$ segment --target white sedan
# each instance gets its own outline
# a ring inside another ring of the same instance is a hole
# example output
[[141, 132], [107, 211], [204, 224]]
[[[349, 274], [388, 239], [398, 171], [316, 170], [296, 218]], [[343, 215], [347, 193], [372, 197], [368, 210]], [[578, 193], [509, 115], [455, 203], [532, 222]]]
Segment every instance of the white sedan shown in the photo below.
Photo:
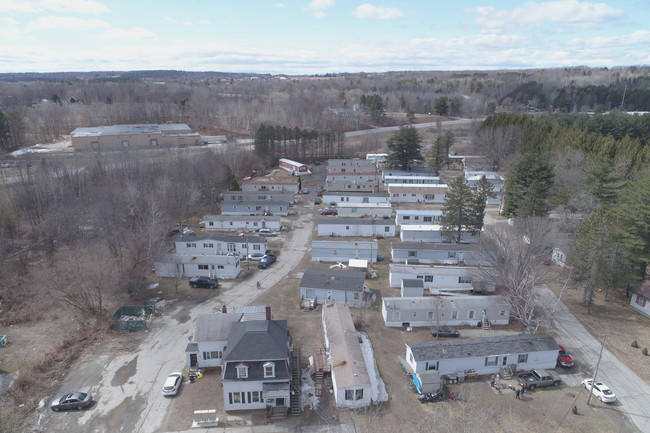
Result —
[[248, 255], [248, 259], [252, 261], [259, 261], [266, 255], [263, 253], [252, 253]]
[[[601, 382], [597, 381], [593, 385], [592, 393], [597, 396], [600, 401], [606, 403], [611, 403], [616, 401], [616, 396], [612, 390], [608, 386]], [[583, 379], [582, 384], [588, 391], [592, 386], [593, 379]]]

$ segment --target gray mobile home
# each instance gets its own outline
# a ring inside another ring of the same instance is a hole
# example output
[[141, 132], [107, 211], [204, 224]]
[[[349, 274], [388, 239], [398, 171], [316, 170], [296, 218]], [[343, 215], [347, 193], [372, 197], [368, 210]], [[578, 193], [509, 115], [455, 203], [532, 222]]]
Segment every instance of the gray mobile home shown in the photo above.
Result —
[[475, 266], [478, 264], [486, 264], [484, 260], [478, 244], [462, 244], [442, 243], [420, 242], [393, 242], [391, 245], [391, 256], [393, 262], [413, 264], [459, 265], [464, 265]]
[[317, 220], [318, 226], [318, 236], [351, 237], [391, 237], [395, 236], [395, 222], [391, 219], [346, 218], [321, 218]]
[[326, 241], [314, 240], [311, 244], [312, 261], [321, 262], [341, 262], [346, 263], [351, 259], [363, 259], [373, 263], [377, 261], [378, 243], [375, 241]]
[[476, 326], [487, 322], [491, 325], [508, 325], [511, 306], [505, 297], [498, 295], [479, 296], [471, 295], [453, 295], [447, 296], [388, 297], [382, 298], [382, 315], [387, 327], [423, 327], [449, 325], [454, 326]]
[[374, 193], [370, 192], [364, 192], [346, 191], [336, 192], [328, 191], [323, 194], [323, 202], [327, 204], [334, 203], [389, 203], [389, 194], [383, 191]]
[[[400, 239], [405, 242], [421, 242], [444, 243], [450, 242], [450, 238], [443, 234], [443, 226], [436, 224], [431, 225], [404, 225], [400, 226]], [[461, 230], [460, 243], [473, 243], [478, 242], [479, 238], [478, 234], [471, 231]], [[456, 231], [450, 236], [456, 237], [458, 233]]]
[[411, 279], [416, 278], [424, 281], [424, 287], [429, 290], [432, 294], [436, 294], [440, 291], [476, 291], [480, 289], [485, 292], [494, 292], [495, 288], [493, 284], [488, 284], [482, 276], [479, 269], [475, 267], [461, 266], [441, 266], [413, 265], [391, 264], [389, 273], [390, 287], [400, 288], [402, 279]]
[[205, 227], [206, 231], [236, 231], [240, 230], [255, 231], [261, 228], [267, 228], [276, 231], [281, 229], [281, 216], [261, 216], [239, 215], [206, 215], [204, 218]]
[[365, 273], [357, 271], [324, 269], [310, 268], [305, 271], [300, 283], [300, 291], [301, 299], [307, 299], [312, 300], [317, 304], [323, 304], [327, 302], [339, 302], [354, 307], [360, 307], [368, 305], [372, 297], [372, 293], [369, 289], [365, 287]]
[[366, 217], [383, 218], [390, 218], [392, 215], [392, 207], [390, 203], [353, 203], [343, 202], [337, 204], [338, 215], [339, 217], [358, 218]]

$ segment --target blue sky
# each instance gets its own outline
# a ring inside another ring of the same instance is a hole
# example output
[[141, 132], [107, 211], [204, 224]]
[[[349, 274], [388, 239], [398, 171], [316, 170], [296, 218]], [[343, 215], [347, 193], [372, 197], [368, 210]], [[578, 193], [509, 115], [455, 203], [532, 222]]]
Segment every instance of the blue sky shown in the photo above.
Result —
[[650, 0], [455, 1], [417, 0], [386, 1], [322, 0], [229, 0], [0, 0], [0, 72], [36, 72], [161, 69], [201, 70], [282, 74], [321, 74], [331, 72], [378, 72], [398, 70], [437, 70], [547, 68], [580, 65], [606, 67], [650, 64]]

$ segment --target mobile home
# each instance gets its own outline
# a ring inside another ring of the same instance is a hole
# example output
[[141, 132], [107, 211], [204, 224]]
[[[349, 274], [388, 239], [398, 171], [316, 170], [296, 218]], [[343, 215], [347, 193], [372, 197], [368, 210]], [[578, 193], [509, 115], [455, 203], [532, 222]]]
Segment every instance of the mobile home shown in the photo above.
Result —
[[342, 202], [337, 204], [338, 215], [339, 217], [358, 218], [366, 217], [381, 218], [390, 218], [392, 215], [392, 207], [390, 203], [356, 203]]
[[242, 230], [251, 231], [255, 231], [261, 228], [267, 228], [276, 231], [281, 229], [281, 216], [261, 216], [239, 215], [205, 215], [204, 222], [206, 231], [224, 231], [228, 232]]
[[295, 176], [306, 175], [312, 174], [307, 165], [285, 158], [281, 158], [279, 161], [279, 167], [287, 171]]
[[363, 259], [373, 263], [377, 261], [378, 243], [375, 241], [330, 241], [314, 240], [311, 244], [312, 261], [321, 262], [341, 262], [346, 263], [351, 259]]
[[395, 236], [395, 222], [391, 219], [346, 218], [320, 218], [317, 220], [318, 226], [318, 236], [349, 237], [357, 236], [360, 237], [391, 237]]

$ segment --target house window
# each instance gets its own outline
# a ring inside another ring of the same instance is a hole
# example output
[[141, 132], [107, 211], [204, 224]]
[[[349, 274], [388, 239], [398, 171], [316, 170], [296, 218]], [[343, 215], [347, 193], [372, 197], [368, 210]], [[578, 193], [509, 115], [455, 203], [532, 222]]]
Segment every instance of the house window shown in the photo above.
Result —
[[214, 248], [214, 244], [210, 243], [204, 243], [203, 246], [203, 248]]
[[408, 251], [408, 257], [417, 257], [417, 251]]
[[356, 291], [353, 295], [354, 300], [359, 300], [359, 293], [357, 292]]
[[424, 280], [424, 276], [422, 275], [418, 275], [417, 274], [416, 279]]
[[208, 265], [203, 265], [199, 264], [198, 267], [199, 270], [207, 270], [209, 269]]
[[470, 310], [468, 313], [468, 319], [474, 319], [475, 315], [475, 311], [474, 310]]
[[471, 284], [471, 277], [464, 276], [460, 276], [458, 280], [459, 284]]
[[433, 320], [433, 311], [429, 311], [427, 314], [428, 321], [429, 320]]
[[261, 401], [262, 393], [261, 391], [254, 391], [250, 393], [249, 394], [249, 402], [252, 403], [258, 403]]
[[438, 362], [432, 363], [426, 362], [425, 365], [425, 369], [428, 370], [437, 370], [438, 368]]
[[275, 377], [275, 363], [271, 362], [268, 362], [263, 365], [264, 371], [264, 377], [267, 378], [271, 377]]
[[256, 205], [255, 210], [261, 210], [261, 206], [257, 206]]
[[240, 404], [241, 402], [241, 393], [239, 392], [232, 392], [234, 393], [229, 393], [229, 396], [230, 404]]
[[425, 194], [424, 197], [425, 200], [433, 200], [435, 199], [435, 195], [433, 194]]
[[432, 222], [432, 217], [430, 216], [427, 216], [423, 217], [423, 222]]
[[646, 303], [646, 298], [642, 296], [637, 294], [636, 301], [635, 301], [637, 305], [642, 306], [640, 307], [645, 307]]
[[448, 258], [456, 258], [456, 252], [448, 252]]
[[350, 226], [346, 226], [346, 230], [349, 230], [350, 228]]
[[237, 373], [237, 377], [240, 378], [247, 378], [248, 376], [248, 366], [244, 364], [240, 364], [236, 366]]
[[363, 389], [354, 389], [350, 390], [346, 390], [345, 393], [345, 400], [351, 401], [364, 399], [363, 398]]
[[403, 216], [403, 220], [406, 221], [410, 220], [410, 216]]
[[129, 142], [128, 140], [124, 140], [121, 142], [122, 146], [122, 147], [127, 148], [129, 147]]
[[223, 265], [217, 265], [217, 269], [225, 269]]
[[196, 248], [196, 243], [186, 243], [186, 247], [189, 248]]
[[158, 144], [157, 139], [150, 139], [150, 145], [153, 146], [157, 146]]
[[256, 227], [258, 226], [258, 222], [253, 222], [253, 226]]
[[399, 194], [397, 193], [393, 193], [392, 196], [395, 197], [399, 197]]
[[220, 351], [211, 351], [209, 352], [203, 352], [203, 359], [205, 360], [216, 359], [220, 359], [222, 356], [222, 352]]
[[255, 250], [259, 251], [261, 248], [261, 246], [259, 245], [253, 245], [253, 250]]
[[456, 310], [452, 311], [452, 313], [451, 318], [453, 319], [457, 319], [458, 317], [458, 312], [459, 311]]
[[384, 232], [387, 233], [391, 232], [390, 231], [390, 226], [385, 226], [384, 228]]
[[426, 275], [424, 279], [425, 282], [433, 282], [433, 275]]
[[[214, 222], [211, 221], [209, 222], [208, 223], [209, 226], [214, 226]], [[232, 221], [231, 224], [232, 226]]]
[[496, 366], [498, 361], [498, 357], [496, 356], [490, 356], [485, 358], [485, 366]]
[[528, 358], [528, 354], [522, 354], [518, 355], [518, 364], [527, 363]]
[[419, 216], [415, 216], [414, 219], [415, 221], [419, 221]]
[[504, 316], [506, 315], [506, 311], [505, 310], [501, 310], [499, 313], [499, 316]]

